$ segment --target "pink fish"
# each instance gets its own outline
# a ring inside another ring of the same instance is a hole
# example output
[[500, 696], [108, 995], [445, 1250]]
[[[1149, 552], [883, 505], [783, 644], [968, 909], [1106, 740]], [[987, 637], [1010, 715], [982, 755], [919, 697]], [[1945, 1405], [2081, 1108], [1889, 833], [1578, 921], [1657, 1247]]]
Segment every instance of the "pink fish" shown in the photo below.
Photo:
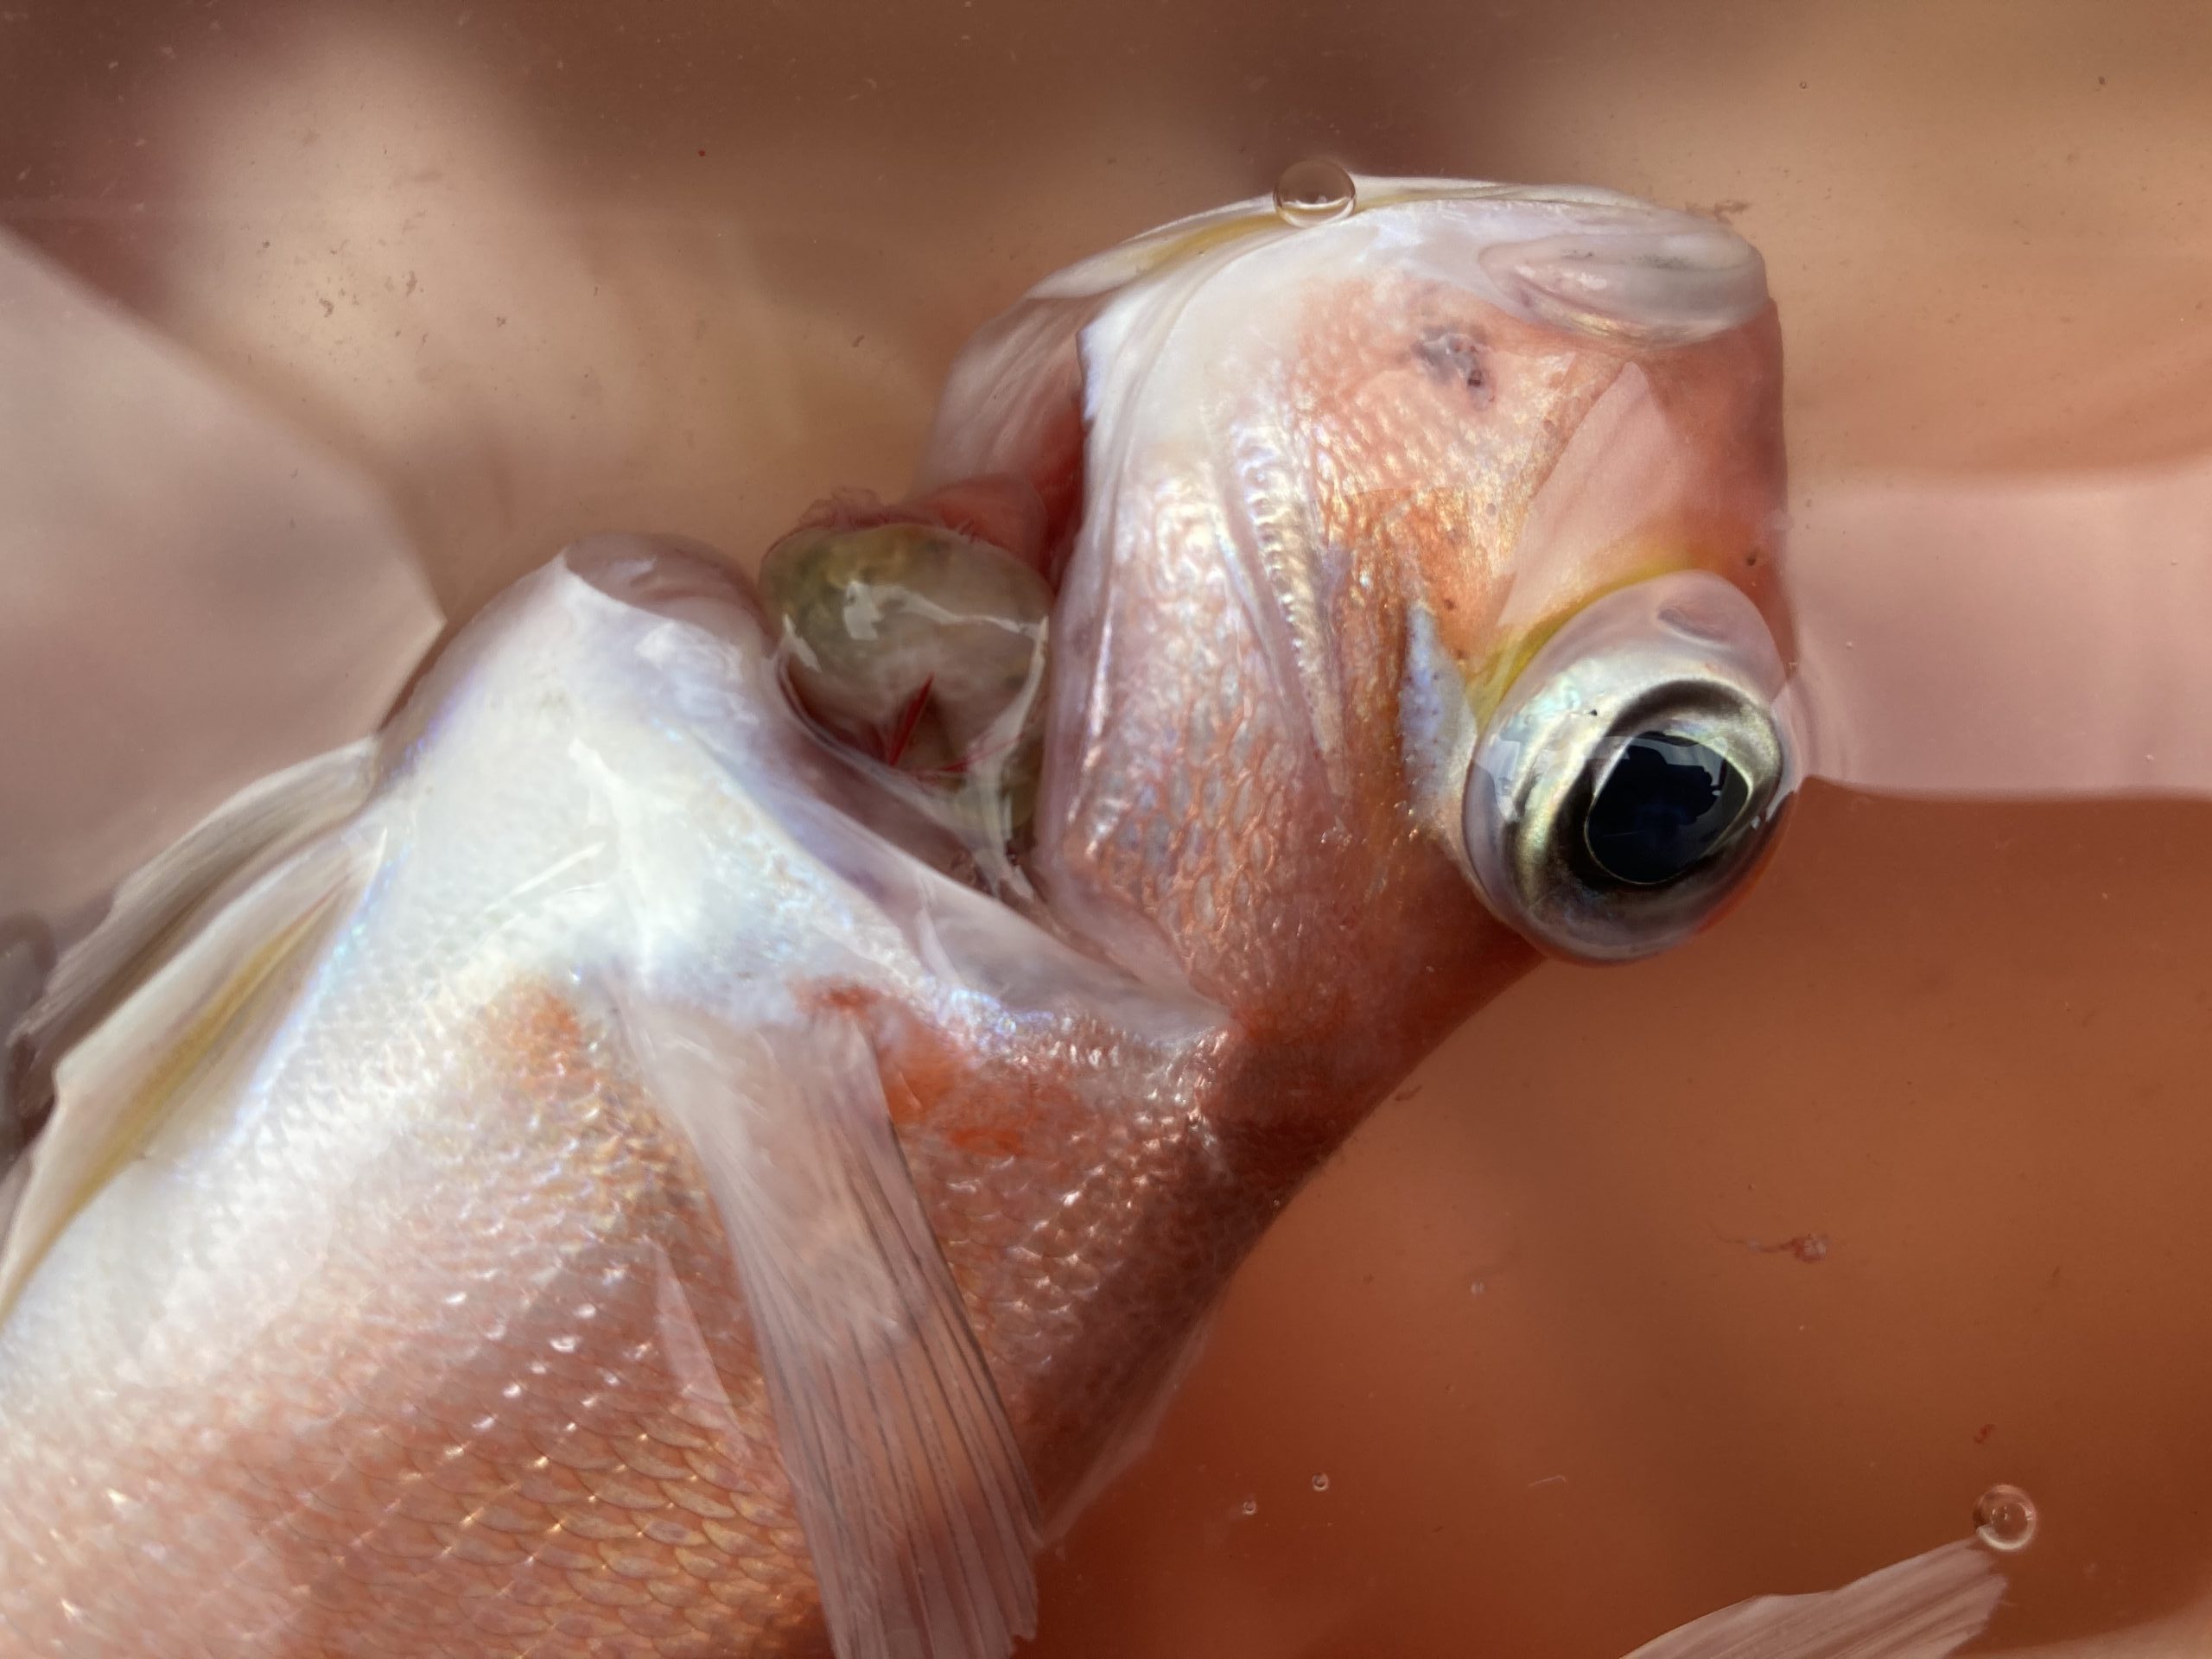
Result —
[[[948, 526], [1040, 583], [1033, 702], [1008, 741], [1038, 746], [1033, 805], [948, 817], [889, 777], [914, 747], [928, 676], [874, 758], [845, 750], [792, 702], [807, 641], [739, 575], [697, 551], [624, 537], [584, 543], [515, 587], [456, 639], [382, 734], [256, 785], [131, 880], [16, 1033], [16, 1112], [41, 1126], [0, 1202], [0, 1655], [166, 1656], [1001, 1656], [1039, 1619], [1030, 1557], [1135, 1444], [1234, 1268], [1299, 1186], [1430, 1047], [1548, 951], [1616, 961], [1664, 949], [1725, 909], [1768, 854], [1797, 776], [1776, 568], [1783, 490], [1778, 332], [1757, 253], [1723, 226], [1597, 190], [1360, 180], [1357, 211], [1315, 225], [1253, 202], [1163, 229], [1051, 278], [976, 339], [953, 372], [912, 506], [833, 509], [824, 531]], [[856, 640], [883, 626], [881, 594], [846, 588], [833, 612]], [[979, 778], [971, 733], [940, 773]]]

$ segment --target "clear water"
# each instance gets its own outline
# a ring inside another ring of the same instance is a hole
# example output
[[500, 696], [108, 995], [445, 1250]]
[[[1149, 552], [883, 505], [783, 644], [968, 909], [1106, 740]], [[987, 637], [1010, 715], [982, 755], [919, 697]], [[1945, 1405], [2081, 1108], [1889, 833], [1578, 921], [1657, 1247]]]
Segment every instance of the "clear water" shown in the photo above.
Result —
[[[244, 779], [360, 723], [436, 624], [410, 563], [452, 618], [583, 530], [663, 527], [757, 553], [828, 483], [899, 487], [955, 346], [1037, 275], [1155, 221], [1268, 188], [1287, 161], [1333, 155], [1363, 170], [1597, 181], [1726, 215], [1764, 250], [1789, 340], [1796, 553], [1809, 605], [1806, 650], [1846, 719], [1781, 861], [1728, 925], [1677, 956], [1630, 970], [1542, 969], [1461, 1033], [1291, 1211], [1248, 1268], [1151, 1452], [1045, 1563], [1046, 1655], [1611, 1655], [1741, 1596], [1825, 1587], [1973, 1530], [1993, 1486], [2031, 1494], [2035, 1531], [1982, 1651], [2171, 1652], [2212, 1642], [2212, 702], [2200, 663], [2212, 610], [2212, 22], [2194, 4], [1447, 4], [1440, 0], [1045, 7], [1009, 0], [880, 4], [41, 3], [0, 8], [0, 226], [60, 274], [62, 313], [105, 295], [143, 329], [128, 351], [10, 361], [3, 481], [44, 517], [0, 550], [0, 910], [29, 892], [78, 902]], [[122, 414], [89, 392], [154, 352], [206, 440], [189, 464], [156, 464], [168, 406]], [[55, 426], [78, 464], [108, 460], [61, 489]]]

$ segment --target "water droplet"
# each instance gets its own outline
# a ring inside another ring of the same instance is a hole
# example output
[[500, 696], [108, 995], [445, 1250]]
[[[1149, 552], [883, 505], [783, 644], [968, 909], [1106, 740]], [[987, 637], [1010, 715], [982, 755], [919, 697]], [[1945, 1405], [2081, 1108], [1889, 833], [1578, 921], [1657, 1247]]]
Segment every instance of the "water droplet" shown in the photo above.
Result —
[[1484, 1281], [1478, 1279], [1471, 1281], [1470, 1287], [1470, 1294], [1474, 1297], [1480, 1297], [1486, 1294], [1487, 1286]]
[[1248, 1517], [1257, 1514], [1258, 1505], [1255, 1497], [1248, 1497], [1240, 1504], [1240, 1513]]
[[1357, 204], [1355, 183], [1347, 171], [1335, 162], [1317, 158], [1294, 162], [1280, 175], [1273, 196], [1278, 216], [1294, 226], [1304, 227], [1327, 223], [1351, 214]]
[[2012, 1554], [2024, 1548], [2031, 1542], [2039, 1522], [2035, 1503], [2024, 1491], [2011, 1484], [1998, 1484], [1984, 1493], [1975, 1505], [1974, 1516], [1977, 1535], [1989, 1548]]
[[1330, 1484], [1330, 1477], [1325, 1473], [1315, 1473], [1312, 1479], [1312, 1484], [1314, 1491], [1318, 1492], [1327, 1491]]

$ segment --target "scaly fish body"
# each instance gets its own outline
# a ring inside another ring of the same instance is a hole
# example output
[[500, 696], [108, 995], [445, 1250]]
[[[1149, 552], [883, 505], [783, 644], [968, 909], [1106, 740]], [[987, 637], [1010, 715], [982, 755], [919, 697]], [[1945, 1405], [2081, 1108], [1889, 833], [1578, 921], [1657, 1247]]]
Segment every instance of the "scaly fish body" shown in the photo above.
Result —
[[1414, 186], [1337, 225], [1293, 231], [1246, 209], [1158, 235], [1056, 280], [981, 339], [952, 381], [923, 484], [1026, 478], [1057, 541], [1048, 738], [1027, 870], [1045, 907], [1026, 916], [914, 856], [928, 838], [815, 741], [786, 698], [773, 636], [741, 582], [690, 555], [612, 539], [571, 550], [472, 624], [381, 741], [278, 792], [335, 801], [201, 880], [192, 849], [118, 907], [151, 922], [44, 1040], [59, 1103], [23, 1173], [0, 1283], [0, 1655], [513, 1655], [998, 1654], [1031, 1618], [1027, 1553], [1109, 1469], [1239, 1259], [1300, 1182], [1430, 1045], [1536, 958], [1646, 901], [1550, 922], [1551, 887], [1502, 899], [1497, 855], [1468, 846], [1472, 781], [1518, 766], [1531, 684], [1575, 674], [1576, 620], [1659, 580], [1695, 614], [1667, 648], [1759, 625], [1781, 498], [1776, 337], [1754, 257], [1725, 232], [1599, 194]]
[[[1259, 1221], [1236, 1172], [1195, 1112], [1213, 1047], [1200, 1010], [1134, 1031], [1065, 998], [1036, 1008], [963, 987], [958, 952], [867, 901], [809, 844], [808, 799], [750, 797], [738, 779], [819, 775], [823, 763], [780, 709], [758, 627], [733, 604], [716, 638], [613, 601], [563, 564], [537, 576], [484, 625], [496, 633], [346, 836], [388, 849], [378, 878], [226, 1122], [185, 1126], [107, 1184], [57, 1243], [0, 1336], [7, 1424], [0, 1601], [25, 1652], [342, 1652], [760, 1651], [813, 1620], [811, 1580], [727, 1245], [685, 1148], [647, 1105], [595, 971], [631, 956], [765, 1024], [803, 1016], [810, 995], [868, 1006], [918, 1182], [1018, 1427], [1045, 1474], [1080, 1457], [1132, 1380], [1192, 1316]], [[1039, 935], [1007, 967], [1063, 967], [1070, 994], [1093, 971]], [[978, 898], [937, 888], [944, 926], [998, 925]]]

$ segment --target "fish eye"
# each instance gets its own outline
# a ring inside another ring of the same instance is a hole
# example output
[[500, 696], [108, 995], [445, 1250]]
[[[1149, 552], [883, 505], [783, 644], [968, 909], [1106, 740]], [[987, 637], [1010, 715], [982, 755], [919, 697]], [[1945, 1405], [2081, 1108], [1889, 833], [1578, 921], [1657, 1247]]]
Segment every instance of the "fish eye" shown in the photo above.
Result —
[[1584, 818], [1584, 847], [1599, 873], [1630, 887], [1661, 886], [1688, 873], [1715, 850], [1740, 820], [1750, 797], [1750, 784], [1726, 755], [1691, 737], [1654, 729], [1628, 738], [1596, 785]]
[[1720, 911], [1762, 862], [1797, 781], [1796, 747], [1779, 702], [1786, 675], [1763, 618], [1738, 588], [1707, 573], [1682, 573], [1635, 585], [1598, 600], [1561, 628], [1522, 672], [1478, 741], [1465, 802], [1465, 849], [1483, 896], [1491, 910], [1546, 950], [1592, 962], [1633, 960], [1663, 950], [1694, 933]]

